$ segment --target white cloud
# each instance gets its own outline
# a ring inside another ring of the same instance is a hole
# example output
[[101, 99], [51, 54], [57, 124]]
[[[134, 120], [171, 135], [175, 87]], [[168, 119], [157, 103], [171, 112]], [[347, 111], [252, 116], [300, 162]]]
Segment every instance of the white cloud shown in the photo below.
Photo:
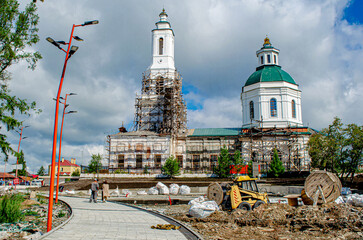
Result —
[[[73, 23], [81, 23], [87, 20], [99, 19], [100, 24], [76, 29], [75, 33], [86, 40], [72, 43], [81, 47], [68, 63], [62, 94], [75, 91], [78, 95], [69, 98], [70, 110], [78, 110], [77, 114], [66, 116], [62, 151], [65, 158], [75, 157], [83, 164], [87, 164], [92, 153], [103, 153], [105, 135], [116, 132], [123, 120], [127, 126], [132, 126], [135, 92], [140, 91], [142, 75], [151, 62], [151, 31], [164, 4], [175, 33], [175, 56], [176, 66], [183, 76], [185, 85], [197, 87], [197, 91], [192, 90], [184, 96], [190, 106], [197, 105], [196, 110], [188, 110], [188, 127], [241, 127], [240, 91], [249, 75], [253, 73], [257, 64], [255, 52], [261, 47], [266, 34], [270, 37], [272, 44], [280, 50], [280, 62], [284, 70], [291, 74], [302, 90], [303, 121], [313, 128], [325, 127], [331, 122], [334, 116], [338, 116], [348, 123], [362, 124], [363, 86], [363, 49], [361, 41], [363, 37], [363, 26], [350, 24], [342, 19], [344, 9], [348, 4], [349, 0], [293, 0], [289, 1], [275, 0], [222, 0], [148, 1], [144, 0], [103, 2], [82, 0], [78, 1], [65, 0], [54, 2], [38, 3], [40, 20], [39, 29], [40, 42], [34, 47], [42, 53], [43, 58], [34, 72], [27, 70], [24, 63], [14, 65], [11, 88], [16, 96], [36, 101], [43, 112], [26, 120], [26, 124], [32, 126], [24, 132], [29, 138], [21, 144], [29, 166], [33, 172], [42, 165], [47, 166], [50, 162], [52, 133], [54, 121], [54, 103], [64, 59], [64, 54], [44, 40], [48, 35], [57, 40], [67, 40]], [[13, 146], [17, 146], [17, 138], [15, 134], [12, 138]]]

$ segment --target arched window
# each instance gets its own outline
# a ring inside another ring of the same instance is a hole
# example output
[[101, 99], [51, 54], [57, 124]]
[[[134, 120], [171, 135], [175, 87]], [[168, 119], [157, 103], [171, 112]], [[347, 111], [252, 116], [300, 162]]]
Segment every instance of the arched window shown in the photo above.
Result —
[[270, 63], [271, 63], [271, 55], [267, 55], [267, 62]]
[[163, 38], [160, 38], [159, 41], [159, 55], [163, 55]]
[[295, 118], [296, 118], [296, 105], [294, 100], [292, 100], [291, 104], [292, 102], [292, 117]]
[[254, 119], [254, 102], [252, 101], [251, 100], [249, 104], [250, 106], [250, 119]]
[[261, 58], [261, 64], [264, 64], [263, 57], [262, 55]]
[[270, 101], [270, 113], [271, 117], [277, 117], [277, 103], [275, 98], [272, 98]]

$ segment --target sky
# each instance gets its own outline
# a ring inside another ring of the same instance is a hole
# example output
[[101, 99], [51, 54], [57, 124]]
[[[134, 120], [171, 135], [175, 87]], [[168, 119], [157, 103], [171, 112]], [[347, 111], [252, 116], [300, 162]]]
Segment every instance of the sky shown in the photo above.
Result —
[[[52, 99], [56, 96], [65, 54], [44, 39], [49, 36], [56, 40], [68, 41], [72, 25], [98, 19], [100, 24], [76, 28], [74, 33], [85, 40], [72, 43], [80, 47], [75, 55], [69, 60], [61, 95], [72, 92], [78, 95], [68, 97], [69, 109], [79, 113], [65, 115], [62, 148], [62, 158], [76, 158], [78, 164], [87, 165], [93, 153], [105, 155], [106, 136], [117, 132], [122, 123], [130, 130], [134, 119], [135, 94], [140, 93], [142, 74], [151, 63], [151, 32], [159, 18], [159, 14], [164, 6], [175, 34], [175, 64], [183, 79], [183, 93], [188, 107], [188, 128], [209, 127], [240, 127], [242, 123], [240, 96], [243, 85], [257, 67], [256, 51], [262, 47], [264, 38], [268, 36], [273, 46], [280, 50], [279, 61], [282, 68], [294, 78], [302, 92], [302, 112], [304, 125], [317, 129], [327, 127], [337, 115], [345, 123], [363, 124], [363, 45], [363, 1], [335, 0], [187, 0], [180, 1], [164, 0], [103, 1], [89, 0], [74, 0], [51, 1], [37, 2], [39, 18], [39, 43], [29, 48], [28, 51], [39, 51], [43, 57], [34, 71], [28, 70], [24, 61], [14, 65], [9, 69], [13, 74], [9, 86], [13, 94], [29, 101], [35, 101], [42, 112], [28, 117], [20, 117], [28, 127], [24, 130], [21, 145], [30, 172], [34, 173], [42, 166], [48, 168], [51, 158], [55, 103]], [[9, 138], [13, 147], [18, 148], [19, 135], [10, 131]], [[8, 164], [12, 164], [17, 160], [11, 157]]]

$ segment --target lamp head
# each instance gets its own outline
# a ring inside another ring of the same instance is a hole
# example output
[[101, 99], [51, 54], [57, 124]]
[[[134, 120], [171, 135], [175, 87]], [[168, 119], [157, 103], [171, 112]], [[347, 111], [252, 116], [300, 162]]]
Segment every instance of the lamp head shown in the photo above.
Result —
[[57, 41], [57, 43], [64, 45], [68, 44], [64, 41]]
[[84, 22], [85, 23], [81, 25], [83, 26], [90, 25], [94, 25], [99, 23], [99, 21], [98, 20], [94, 20], [92, 21], [88, 21]]
[[69, 96], [74, 95], [78, 95], [75, 93], [70, 93], [68, 94]]
[[74, 39], [78, 41], [85, 41], [83, 39], [78, 36], [73, 36]]
[[69, 58], [77, 51], [79, 47], [77, 46], [72, 46], [69, 52]]
[[59, 44], [59, 43], [55, 41], [55, 40], [50, 37], [47, 37], [46, 40], [55, 46], [60, 49], [62, 49]]
[[77, 111], [71, 111], [67, 112], [67, 114], [73, 113], [77, 113]]

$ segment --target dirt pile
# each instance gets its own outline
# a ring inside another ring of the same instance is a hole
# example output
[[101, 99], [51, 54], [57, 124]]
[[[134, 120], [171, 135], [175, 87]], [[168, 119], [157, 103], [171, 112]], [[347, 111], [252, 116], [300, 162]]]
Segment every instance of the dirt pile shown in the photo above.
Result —
[[187, 212], [181, 213], [166, 210], [165, 213], [188, 224], [198, 231], [207, 239], [320, 239], [363, 239], [363, 215], [362, 208], [358, 208], [343, 204], [336, 204], [334, 203], [319, 207], [303, 206], [295, 208], [284, 204], [269, 204], [263, 205], [252, 211], [236, 210], [230, 213], [221, 211], [213, 213], [212, 215], [204, 219], [199, 219], [188, 216]]

